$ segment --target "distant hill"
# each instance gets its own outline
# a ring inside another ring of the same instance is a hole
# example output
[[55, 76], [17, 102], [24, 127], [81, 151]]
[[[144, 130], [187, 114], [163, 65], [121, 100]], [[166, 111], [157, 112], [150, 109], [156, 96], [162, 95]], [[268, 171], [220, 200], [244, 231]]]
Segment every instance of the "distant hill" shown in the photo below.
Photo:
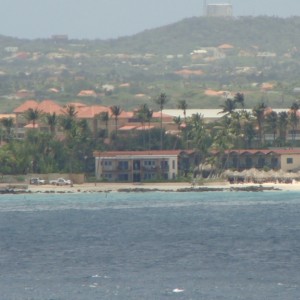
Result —
[[145, 31], [133, 36], [121, 38], [109, 42], [113, 50], [136, 52], [175, 53], [187, 53], [198, 47], [214, 47], [224, 43], [230, 43], [237, 47], [244, 48], [251, 46], [256, 46], [263, 51], [275, 51], [280, 54], [293, 47], [300, 47], [300, 17], [282, 18], [264, 17], [243, 17], [231, 19], [221, 18], [196, 17], [183, 20], [179, 22], [155, 29]]
[[[232, 44], [236, 47], [245, 48], [252, 46], [256, 46], [263, 51], [275, 51], [279, 54], [293, 47], [300, 48], [300, 17], [281, 18], [275, 17], [262, 16], [258, 17], [221, 18], [205, 17], [196, 17], [185, 19], [179, 22], [154, 29], [144, 31], [135, 35], [116, 39], [106, 40], [70, 40], [66, 43], [73, 44], [80, 44], [84, 43], [91, 51], [95, 46], [99, 50], [110, 52], [115, 52], [144, 53], [151, 52], [163, 54], [175, 53], [188, 53], [193, 49], [200, 47], [214, 47], [224, 43], [228, 43]], [[0, 40], [2, 47], [13, 44], [35, 47], [43, 47], [47, 42], [51, 47], [55, 47], [52, 40], [24, 40], [0, 35]], [[59, 43], [55, 46], [60, 47]]]
[[[151, 99], [164, 90], [170, 97], [169, 107], [175, 108], [179, 99], [187, 99], [191, 108], [218, 107], [224, 99], [216, 96], [212, 99], [206, 93], [207, 88], [218, 91], [246, 92], [249, 106], [263, 100], [274, 107], [288, 107], [297, 95], [293, 91], [300, 87], [300, 17], [283, 18], [262, 16], [258, 17], [223, 18], [205, 17], [196, 17], [185, 19], [179, 22], [158, 28], [144, 31], [135, 35], [111, 40], [64, 40], [46, 39], [26, 40], [0, 35], [0, 109], [10, 111], [17, 104], [11, 101], [19, 90], [26, 89], [34, 93], [36, 99], [44, 99], [50, 97], [62, 103], [76, 99], [81, 90], [93, 90], [98, 94], [95, 99], [84, 99], [84, 101], [109, 105], [116, 104], [131, 108], [139, 105], [136, 95], [146, 95], [146, 99]], [[114, 92], [106, 93], [102, 87], [107, 84], [114, 86]], [[56, 95], [47, 92], [53, 88], [59, 91]], [[205, 52], [204, 56], [191, 54], [200, 53]], [[270, 88], [265, 90], [266, 82]], [[226, 45], [220, 50], [219, 45]]]

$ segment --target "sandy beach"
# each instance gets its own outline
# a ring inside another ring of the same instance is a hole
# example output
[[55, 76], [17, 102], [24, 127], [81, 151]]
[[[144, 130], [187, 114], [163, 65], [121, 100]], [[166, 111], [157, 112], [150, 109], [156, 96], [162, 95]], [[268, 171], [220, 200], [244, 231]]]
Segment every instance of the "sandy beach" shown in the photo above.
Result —
[[270, 190], [287, 191], [300, 191], [300, 182], [288, 183], [269, 183], [257, 184], [253, 183], [231, 184], [228, 182], [211, 182], [204, 185], [196, 185], [192, 186], [190, 182], [179, 182], [173, 183], [142, 183], [138, 184], [130, 183], [93, 183], [75, 184], [72, 186], [58, 186], [46, 184], [47, 185], [28, 185], [26, 192], [37, 193], [80, 193], [115, 192], [136, 192], [163, 191], [170, 192], [201, 191], [237, 191], [241, 190], [250, 191], [266, 191]]

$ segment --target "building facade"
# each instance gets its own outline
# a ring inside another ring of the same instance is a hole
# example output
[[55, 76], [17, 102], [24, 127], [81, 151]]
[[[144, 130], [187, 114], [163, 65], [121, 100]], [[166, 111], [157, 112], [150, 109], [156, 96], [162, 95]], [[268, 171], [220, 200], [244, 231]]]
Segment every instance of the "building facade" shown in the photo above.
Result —
[[296, 172], [300, 171], [300, 148], [292, 148], [290, 149], [265, 149], [253, 150], [255, 149], [247, 150], [231, 150], [225, 153], [222, 160], [224, 169], [235, 169], [240, 171], [249, 169], [253, 168], [260, 169], [281, 170], [287, 172]]
[[233, 15], [233, 9], [231, 4], [225, 3], [221, 4], [208, 4], [206, 8], [206, 12], [207, 16], [212, 17], [232, 17]]
[[101, 179], [109, 181], [132, 182], [136, 182], [156, 180], [173, 180], [179, 177], [178, 176], [186, 174], [192, 164], [194, 151], [168, 150], [154, 150], [152, 151], [122, 151], [100, 152], [94, 152], [95, 162], [95, 173], [97, 179]]

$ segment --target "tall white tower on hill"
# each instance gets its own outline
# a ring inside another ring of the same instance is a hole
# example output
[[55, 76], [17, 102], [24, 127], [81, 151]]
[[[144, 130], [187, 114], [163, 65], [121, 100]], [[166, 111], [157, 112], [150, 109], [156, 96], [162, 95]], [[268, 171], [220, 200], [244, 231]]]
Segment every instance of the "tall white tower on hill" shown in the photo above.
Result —
[[233, 7], [231, 3], [207, 3], [207, 1], [205, 0], [203, 2], [203, 12], [204, 16], [213, 17], [232, 17], [233, 15]]

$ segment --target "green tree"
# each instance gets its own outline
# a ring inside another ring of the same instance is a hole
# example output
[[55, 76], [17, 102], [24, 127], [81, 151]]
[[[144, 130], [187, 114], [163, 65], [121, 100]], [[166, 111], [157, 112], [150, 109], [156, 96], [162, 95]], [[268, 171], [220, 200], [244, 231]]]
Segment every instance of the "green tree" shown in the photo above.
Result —
[[234, 102], [239, 105], [243, 108], [244, 108], [244, 94], [239, 92], [235, 94], [234, 98]]
[[34, 128], [36, 127], [36, 123], [38, 119], [39, 119], [41, 115], [41, 111], [39, 109], [35, 108], [36, 109], [30, 108], [25, 112], [24, 116], [27, 121], [31, 123], [32, 123], [32, 127]]
[[145, 134], [145, 124], [147, 121], [148, 113], [149, 109], [147, 104], [143, 104], [142, 103], [136, 112], [136, 116], [139, 120], [141, 123], [143, 131], [143, 149], [147, 148], [146, 147], [145, 143], [146, 139]]
[[114, 117], [115, 123], [115, 132], [117, 135], [118, 127], [118, 118], [122, 112], [122, 108], [121, 110], [120, 106], [111, 106], [110, 108], [112, 116]]
[[146, 112], [146, 120], [148, 123], [148, 148], [150, 151], [151, 147], [151, 122], [153, 114], [153, 110], [149, 108], [148, 109]]
[[9, 117], [10, 118], [3, 118], [1, 119], [1, 123], [5, 130], [5, 138], [4, 136], [5, 141], [9, 141], [11, 139], [12, 135], [12, 129], [14, 126], [14, 122], [13, 118]]
[[292, 136], [293, 146], [295, 143], [296, 137], [298, 124], [299, 122], [298, 112], [299, 108], [299, 104], [296, 102], [294, 102], [291, 107], [290, 109], [289, 118], [289, 122], [291, 126], [292, 130]]
[[105, 137], [109, 136], [108, 135], [108, 129], [109, 115], [108, 111], [103, 111], [105, 112], [101, 112], [100, 115], [100, 121], [104, 122], [105, 126]]
[[289, 120], [289, 116], [287, 112], [283, 111], [278, 113], [278, 124], [279, 130], [280, 144], [281, 146], [285, 145], [286, 141], [287, 128], [288, 126]]
[[221, 107], [222, 109], [223, 110], [218, 113], [221, 114], [229, 115], [233, 113], [233, 112], [237, 107], [236, 102], [233, 100], [229, 98], [227, 98], [224, 103], [225, 104], [220, 105], [220, 109]]
[[166, 94], [165, 93], [161, 93], [155, 100], [155, 103], [160, 106], [159, 107], [161, 115], [160, 120], [160, 128], [161, 132], [160, 137], [160, 150], [164, 149], [163, 148], [163, 110], [168, 101], [169, 101]]
[[254, 107], [252, 111], [255, 118], [256, 118], [258, 128], [258, 132], [260, 144], [261, 148], [264, 142], [264, 128], [265, 114], [266, 106], [262, 101], [262, 103]]
[[183, 111], [184, 119], [185, 124], [186, 122], [186, 111], [188, 107], [188, 105], [186, 101], [187, 100], [180, 100], [178, 104], [178, 108], [182, 110]]
[[52, 113], [48, 113], [45, 115], [46, 121], [46, 123], [49, 127], [50, 133], [54, 136], [56, 131], [56, 127], [58, 123], [58, 117], [55, 112], [54, 113], [50, 114]]
[[268, 130], [272, 132], [273, 136], [273, 145], [275, 142], [277, 133], [278, 127], [277, 129], [278, 121], [278, 116], [276, 112], [274, 111], [271, 112], [267, 114], [265, 120], [266, 118], [266, 123]]

